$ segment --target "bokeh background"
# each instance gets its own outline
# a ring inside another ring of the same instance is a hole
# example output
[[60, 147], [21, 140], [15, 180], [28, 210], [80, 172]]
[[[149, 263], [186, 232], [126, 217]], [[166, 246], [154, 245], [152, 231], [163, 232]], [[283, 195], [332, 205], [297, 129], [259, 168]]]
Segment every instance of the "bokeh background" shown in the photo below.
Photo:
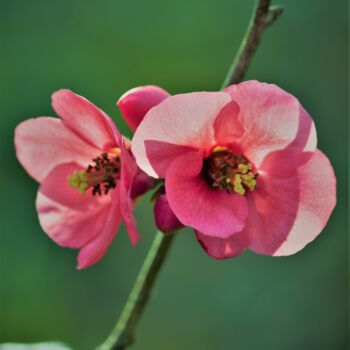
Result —
[[[144, 198], [138, 205], [137, 216], [142, 237], [139, 245], [133, 250], [123, 229], [119, 232], [111, 248], [101, 262], [88, 270], [79, 272], [75, 268], [76, 251], [59, 248], [43, 232], [39, 226], [34, 206], [37, 185], [25, 172], [16, 160], [13, 145], [13, 132], [16, 125], [27, 118], [53, 114], [50, 104], [50, 94], [59, 88], [68, 88], [87, 97], [111, 115], [125, 135], [132, 136], [115, 105], [119, 96], [131, 87], [150, 83], [163, 86], [172, 93], [218, 89], [244, 34], [253, 6], [253, 0], [187, 0], [171, 1], [155, 0], [141, 1], [1, 0], [1, 243], [1, 341], [34, 342], [45, 340], [62, 340], [78, 350], [92, 349], [107, 336], [121, 309], [155, 232], [149, 198]], [[246, 77], [277, 84], [299, 97], [316, 122], [320, 148], [330, 157], [338, 179], [338, 204], [327, 227], [318, 239], [298, 254], [283, 259], [261, 256], [248, 252], [236, 259], [216, 261], [207, 257], [196, 242], [191, 231], [183, 230], [178, 235], [156, 286], [152, 299], [140, 323], [134, 350], [197, 350], [226, 349], [313, 350], [346, 349], [348, 338], [348, 241], [347, 234], [348, 192], [347, 142], [348, 136], [348, 0], [279, 0], [285, 7], [285, 13], [266, 33]]]

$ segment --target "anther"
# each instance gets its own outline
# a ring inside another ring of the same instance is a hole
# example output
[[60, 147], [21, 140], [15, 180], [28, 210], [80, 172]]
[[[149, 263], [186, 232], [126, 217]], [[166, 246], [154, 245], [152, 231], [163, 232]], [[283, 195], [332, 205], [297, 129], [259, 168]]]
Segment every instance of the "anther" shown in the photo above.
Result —
[[75, 171], [72, 175], [68, 177], [68, 182], [71, 187], [78, 190], [83, 195], [90, 187], [92, 190], [92, 195], [98, 195], [107, 194], [110, 190], [115, 188], [117, 184], [116, 182], [120, 176], [120, 162], [119, 155], [115, 155], [111, 158], [107, 153], [100, 154], [102, 155], [91, 160], [95, 164], [87, 166], [86, 170]]
[[230, 193], [233, 192], [243, 195], [248, 191], [253, 191], [256, 187], [256, 179], [258, 174], [252, 173], [253, 166], [241, 155], [235, 155], [226, 147], [217, 146], [219, 147], [214, 148], [213, 152], [209, 157], [204, 160], [202, 171], [202, 175], [210, 186], [217, 189], [223, 189]]

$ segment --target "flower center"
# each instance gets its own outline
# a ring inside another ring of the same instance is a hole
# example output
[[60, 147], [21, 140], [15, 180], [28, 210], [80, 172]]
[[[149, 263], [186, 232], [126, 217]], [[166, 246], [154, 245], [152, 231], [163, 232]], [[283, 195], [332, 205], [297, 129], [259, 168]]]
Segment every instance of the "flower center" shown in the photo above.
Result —
[[117, 151], [112, 156], [106, 153], [101, 154], [99, 157], [92, 159], [93, 165], [90, 165], [84, 170], [75, 171], [72, 175], [67, 178], [69, 185], [73, 188], [78, 190], [82, 195], [90, 188], [92, 188], [92, 195], [97, 195], [108, 194], [109, 190], [116, 188], [116, 182], [120, 177], [120, 159]]
[[225, 190], [230, 193], [235, 192], [241, 195], [245, 194], [247, 190], [252, 191], [256, 188], [256, 179], [258, 175], [251, 172], [252, 168], [252, 164], [247, 161], [242, 155], [234, 155], [230, 149], [218, 146], [214, 149], [212, 154], [207, 158], [204, 159], [202, 171], [201, 173], [210, 187], [218, 189]]

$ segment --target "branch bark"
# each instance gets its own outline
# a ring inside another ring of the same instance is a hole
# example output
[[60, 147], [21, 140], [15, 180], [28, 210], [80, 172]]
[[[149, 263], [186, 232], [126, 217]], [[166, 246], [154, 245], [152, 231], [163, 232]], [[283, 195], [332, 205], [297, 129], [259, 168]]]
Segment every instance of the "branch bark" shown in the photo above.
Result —
[[238, 52], [233, 62], [223, 83], [222, 88], [224, 88], [232, 84], [242, 81], [251, 61], [252, 58], [261, 40], [263, 34], [266, 29], [276, 21], [283, 12], [283, 6], [270, 6], [271, 0], [259, 0], [256, 4], [255, 9], [251, 18], [249, 26], [239, 48]]
[[[146, 305], [149, 299], [152, 288], [173, 240], [173, 235], [165, 235], [158, 231], [141, 269], [119, 319], [113, 330], [103, 344], [101, 344], [96, 350], [124, 350], [134, 342], [134, 336], [139, 320]], [[222, 85], [222, 89], [234, 83], [238, 83], [243, 79], [252, 58], [258, 46], [264, 31], [283, 13], [283, 8], [279, 6], [270, 7], [271, 0], [257, 0], [256, 6], [246, 33], [243, 39], [236, 57], [233, 62]]]

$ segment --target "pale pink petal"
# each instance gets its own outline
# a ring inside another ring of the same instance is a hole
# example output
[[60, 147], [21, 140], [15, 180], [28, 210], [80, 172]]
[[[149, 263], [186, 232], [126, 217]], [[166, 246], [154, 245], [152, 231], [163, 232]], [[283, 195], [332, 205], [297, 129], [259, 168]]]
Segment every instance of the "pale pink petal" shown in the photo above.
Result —
[[101, 153], [98, 149], [90, 145], [83, 140], [72, 131], [64, 126], [61, 120], [56, 118], [44, 117], [26, 120], [17, 126], [15, 132], [15, 142], [17, 158], [25, 169], [33, 178], [39, 182], [43, 180], [54, 167], [59, 164], [74, 161], [85, 166], [95, 157]]
[[110, 201], [109, 197], [98, 198], [93, 196], [89, 193], [82, 195], [76, 190], [69, 187], [67, 177], [80, 166], [74, 163], [59, 165], [53, 169], [42, 183], [38, 192], [36, 204], [40, 223], [43, 229], [49, 236], [53, 240], [60, 245], [72, 248], [79, 248], [85, 244], [97, 235], [103, 226], [107, 215]]
[[197, 151], [193, 147], [177, 145], [159, 141], [145, 141], [146, 155], [147, 153], [148, 160], [154, 170], [157, 174], [159, 178], [164, 178], [167, 169], [169, 165], [175, 158], [188, 152]]
[[196, 231], [196, 236], [199, 242], [206, 253], [210, 256], [216, 259], [223, 259], [235, 257], [241, 254], [248, 246], [248, 241], [246, 235], [241, 232], [236, 233], [231, 236], [227, 238], [223, 238], [211, 237]]
[[134, 202], [131, 197], [132, 186], [134, 178], [138, 171], [136, 163], [129, 149], [126, 148], [125, 144], [125, 140], [123, 139], [120, 144], [121, 152], [121, 177], [118, 183], [120, 194], [120, 208], [122, 217], [125, 223], [130, 240], [133, 245], [136, 245], [139, 239], [140, 235], [136, 227], [136, 221], [133, 215]]
[[245, 156], [258, 167], [265, 156], [269, 153], [286, 147], [290, 145], [301, 150], [312, 151], [316, 149], [317, 142], [315, 129], [313, 121], [295, 97], [276, 86], [277, 85], [262, 83], [255, 81], [248, 81], [239, 84], [230, 86], [225, 90], [231, 95], [233, 100], [239, 104], [240, 111], [238, 118], [245, 130], [245, 132], [239, 143], [243, 150]]
[[102, 228], [107, 217], [109, 205], [94, 206], [85, 211], [74, 209], [64, 206], [59, 203], [54, 201], [47, 197], [39, 191], [37, 195], [36, 205], [40, 224], [45, 233], [54, 241], [58, 244], [64, 247], [75, 248], [80, 248], [96, 236], [98, 235]]
[[56, 92], [52, 95], [52, 105], [58, 116], [62, 118], [64, 124], [88, 143], [102, 150], [109, 147], [114, 147], [116, 143], [112, 120], [100, 109], [83, 97], [76, 94], [69, 90], [63, 89]]
[[108, 208], [107, 214], [104, 218], [104, 225], [100, 229], [97, 235], [89, 242], [81, 248], [78, 257], [78, 264], [77, 268], [82, 269], [86, 268], [94, 264], [100, 260], [106, 252], [111, 244], [119, 228], [121, 221], [120, 204], [119, 199], [120, 194], [118, 188], [112, 191], [112, 201]]
[[328, 221], [336, 203], [336, 179], [331, 165], [327, 157], [321, 151], [317, 150], [307, 162], [298, 168], [299, 188], [299, 205], [297, 215], [292, 228], [286, 240], [274, 253], [275, 256], [293, 254], [302, 249], [307, 244], [316, 238], [323, 229]]
[[130, 128], [135, 131], [143, 119], [146, 113], [153, 107], [157, 105], [165, 99], [171, 95], [168, 92], [157, 86], [150, 85], [146, 86], [141, 86], [130, 90], [123, 94], [120, 98], [117, 103], [123, 117], [127, 123]]
[[[250, 249], [258, 253], [270, 255], [286, 255], [295, 253], [301, 249], [321, 232], [329, 218], [335, 204], [335, 177], [328, 160], [320, 151], [303, 153], [298, 159], [294, 151], [286, 150], [269, 161], [274, 163], [275, 170], [281, 169], [281, 173], [271, 171], [273, 167], [269, 167], [270, 173], [262, 173], [258, 176], [257, 189], [247, 195], [249, 214], [244, 232], [250, 237]], [[289, 157], [295, 166], [293, 174], [291, 166], [284, 172], [283, 167], [286, 163], [284, 159]]]
[[219, 145], [224, 146], [225, 144], [229, 144], [237, 140], [243, 134], [244, 130], [241, 124], [237, 118], [240, 110], [239, 105], [235, 101], [231, 101], [224, 106], [215, 120], [214, 124], [215, 134], [215, 138], [218, 144]]
[[192, 227], [201, 232], [214, 237], [226, 238], [237, 232], [241, 231], [244, 227], [247, 214], [247, 206], [245, 197], [234, 193], [227, 193], [226, 191], [211, 189], [200, 175], [203, 160], [201, 152], [192, 152], [178, 157], [169, 166], [166, 174], [165, 183], [167, 196], [170, 206], [182, 224]]
[[166, 143], [191, 147], [201, 149], [208, 151], [216, 144], [213, 125], [216, 118], [223, 106], [231, 100], [229, 94], [222, 92], [193, 92], [195, 93], [182, 94], [169, 97], [148, 112], [136, 131], [132, 143], [132, 150], [138, 164], [141, 169], [151, 176], [158, 177], [156, 172], [150, 163], [146, 149], [145, 142], [150, 141], [166, 142]]

